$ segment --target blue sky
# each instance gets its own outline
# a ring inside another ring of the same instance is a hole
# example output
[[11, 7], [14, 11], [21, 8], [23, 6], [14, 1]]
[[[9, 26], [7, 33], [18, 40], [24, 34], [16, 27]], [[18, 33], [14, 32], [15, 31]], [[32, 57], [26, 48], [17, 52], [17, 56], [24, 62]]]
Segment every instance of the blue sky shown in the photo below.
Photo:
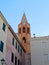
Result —
[[24, 12], [25, 12], [27, 19], [30, 24], [31, 28], [31, 35], [32, 37], [35, 32], [36, 36], [44, 36], [49, 35], [49, 0], [0, 0], [0, 10], [3, 14], [6, 19], [11, 26], [15, 32], [18, 32], [18, 25], [21, 21], [22, 16]]

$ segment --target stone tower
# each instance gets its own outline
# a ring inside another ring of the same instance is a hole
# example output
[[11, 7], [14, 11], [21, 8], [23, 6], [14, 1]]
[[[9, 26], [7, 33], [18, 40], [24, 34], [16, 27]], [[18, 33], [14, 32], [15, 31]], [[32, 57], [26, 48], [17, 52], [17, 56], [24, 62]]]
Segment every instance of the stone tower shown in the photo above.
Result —
[[24, 13], [22, 17], [22, 19], [19, 25], [18, 26], [18, 34], [22, 42], [22, 44], [26, 51], [26, 60], [25, 65], [31, 65], [31, 57], [30, 53], [31, 55], [30, 50], [30, 36], [31, 38], [30, 29], [30, 25], [27, 21], [27, 19], [25, 13]]

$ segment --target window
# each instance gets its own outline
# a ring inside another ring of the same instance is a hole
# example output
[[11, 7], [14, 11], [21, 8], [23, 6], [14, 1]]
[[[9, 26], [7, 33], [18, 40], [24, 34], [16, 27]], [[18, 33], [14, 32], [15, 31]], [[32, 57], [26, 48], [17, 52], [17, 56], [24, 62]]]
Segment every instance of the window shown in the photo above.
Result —
[[30, 32], [28, 27], [27, 29], [27, 33], [29, 33]]
[[14, 54], [12, 52], [11, 57], [11, 61], [14, 62]]
[[3, 52], [3, 48], [4, 44], [1, 40], [0, 42], [0, 51]]
[[17, 65], [17, 57], [15, 55], [15, 65]]
[[15, 47], [17, 50], [17, 41]]
[[25, 33], [25, 27], [23, 27], [23, 33]]
[[26, 43], [26, 41], [25, 37], [23, 37], [22, 42], [25, 43]]
[[20, 49], [20, 53], [22, 57], [22, 49]]
[[20, 65], [20, 61], [18, 59], [18, 65]]
[[21, 28], [19, 28], [19, 33], [21, 33]]
[[2, 28], [4, 32], [6, 27], [6, 26], [3, 22], [3, 27]]
[[20, 48], [19, 44], [18, 47], [18, 53], [20, 49]]
[[12, 43], [14, 46], [14, 38], [12, 38]]

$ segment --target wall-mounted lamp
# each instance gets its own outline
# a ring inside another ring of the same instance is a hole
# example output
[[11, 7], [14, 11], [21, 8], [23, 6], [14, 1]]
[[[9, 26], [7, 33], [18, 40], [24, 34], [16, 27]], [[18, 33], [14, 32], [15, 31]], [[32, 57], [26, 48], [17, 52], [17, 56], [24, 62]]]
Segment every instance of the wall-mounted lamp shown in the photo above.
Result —
[[8, 65], [5, 63], [5, 59], [1, 58], [3, 59], [0, 60], [2, 65], [5, 65], [3, 64]]

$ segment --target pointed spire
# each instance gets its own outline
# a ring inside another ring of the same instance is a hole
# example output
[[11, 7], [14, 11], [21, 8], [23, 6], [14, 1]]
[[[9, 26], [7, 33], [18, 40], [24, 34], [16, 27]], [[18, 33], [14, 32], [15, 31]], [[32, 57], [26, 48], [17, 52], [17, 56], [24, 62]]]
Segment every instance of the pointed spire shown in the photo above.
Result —
[[21, 23], [27, 23], [27, 19], [25, 13], [24, 13], [22, 17]]

